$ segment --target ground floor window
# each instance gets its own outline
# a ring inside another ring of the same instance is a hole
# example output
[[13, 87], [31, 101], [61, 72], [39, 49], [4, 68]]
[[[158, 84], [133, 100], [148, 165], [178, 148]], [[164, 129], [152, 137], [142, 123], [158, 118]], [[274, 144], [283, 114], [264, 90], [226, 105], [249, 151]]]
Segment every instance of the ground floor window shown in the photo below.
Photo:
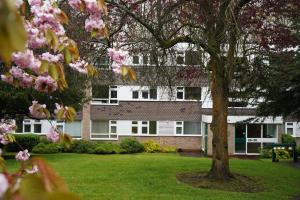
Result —
[[35, 120], [25, 119], [23, 122], [23, 132], [26, 133], [34, 133], [38, 134], [42, 133], [42, 124], [40, 120]]
[[[149, 123], [150, 125], [149, 121], [132, 121], [131, 124], [131, 134], [140, 134], [145, 135], [150, 134], [149, 131]], [[155, 127], [156, 130], [156, 123], [155, 126], [153, 122], [151, 124], [151, 134], [155, 134], [157, 132], [155, 131], [154, 130], [154, 125]]]
[[[74, 121], [70, 123], [65, 123], [64, 132], [65, 132], [70, 135], [74, 138], [81, 138], [81, 132], [82, 128], [81, 121]], [[62, 124], [58, 123], [57, 123], [57, 127], [60, 131]]]
[[91, 139], [108, 139], [117, 138], [117, 125], [116, 121], [102, 120], [92, 120], [91, 123]]

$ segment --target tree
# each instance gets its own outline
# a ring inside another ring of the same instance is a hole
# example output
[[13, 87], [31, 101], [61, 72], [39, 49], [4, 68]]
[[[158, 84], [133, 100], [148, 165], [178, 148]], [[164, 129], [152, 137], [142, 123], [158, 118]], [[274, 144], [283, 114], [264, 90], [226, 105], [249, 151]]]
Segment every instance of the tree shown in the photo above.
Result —
[[[199, 50], [206, 53], [208, 60], [205, 67], [211, 72], [210, 78], [210, 82], [213, 105], [213, 117], [211, 128], [213, 135], [213, 154], [212, 165], [208, 177], [218, 179], [229, 180], [232, 176], [229, 167], [227, 132], [228, 98], [231, 85], [234, 79], [235, 72], [243, 73], [243, 69], [238, 69], [236, 63], [237, 57], [243, 57], [250, 62], [253, 61], [253, 54], [257, 55], [263, 52], [279, 52], [286, 48], [294, 46], [298, 44], [298, 39], [293, 36], [293, 28], [289, 23], [290, 20], [298, 16], [299, 2], [291, 0], [287, 3], [282, 1], [268, 0], [253, 1], [249, 0], [203, 0], [199, 1], [187, 0], [170, 1], [166, 0], [147, 1], [147, 0], [136, 1], [131, 3], [127, 3], [121, 1], [107, 1], [108, 5], [117, 10], [119, 15], [115, 16], [116, 19], [121, 18], [128, 22], [123, 30], [123, 35], [131, 35], [127, 42], [130, 49], [133, 38], [137, 38], [135, 45], [137, 48], [145, 44], [158, 47], [163, 50], [171, 49], [176, 45], [180, 43], [189, 43]], [[127, 41], [122, 40], [121, 44], [123, 45]]]

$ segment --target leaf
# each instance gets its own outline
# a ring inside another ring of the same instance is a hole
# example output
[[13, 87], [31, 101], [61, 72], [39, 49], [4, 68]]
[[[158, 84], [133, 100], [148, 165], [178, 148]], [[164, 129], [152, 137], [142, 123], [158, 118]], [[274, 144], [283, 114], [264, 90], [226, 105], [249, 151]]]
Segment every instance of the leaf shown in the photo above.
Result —
[[59, 120], [65, 119], [64, 118], [64, 114], [65, 110], [66, 109], [62, 108], [61, 109], [60, 108], [56, 114], [56, 118]]
[[58, 39], [56, 35], [51, 29], [47, 29], [46, 31], [45, 29], [45, 35], [47, 42], [50, 47], [56, 51], [58, 49], [59, 43]]
[[46, 194], [46, 190], [43, 183], [43, 180], [39, 177], [35, 175], [27, 175], [22, 179], [20, 187], [20, 196], [25, 200], [42, 200]]
[[75, 120], [74, 119], [76, 115], [76, 110], [72, 107], [68, 107], [66, 113], [66, 120], [67, 122], [71, 122]]
[[59, 76], [59, 71], [58, 73], [57, 68], [55, 64], [51, 63], [49, 69], [49, 74], [54, 80], [58, 80]]
[[88, 65], [87, 67], [88, 75], [91, 76], [96, 76], [98, 73], [97, 69], [93, 66], [92, 65]]
[[126, 66], [122, 65], [121, 68], [121, 74], [122, 76], [126, 76], [128, 72], [128, 70]]
[[65, 12], [61, 10], [61, 11], [57, 16], [58, 20], [62, 23], [68, 24], [69, 20], [69, 19]]
[[0, 12], [0, 45], [1, 49], [0, 54], [0, 58], [7, 64], [9, 64], [11, 59], [11, 54], [16, 51], [22, 51], [25, 49], [25, 45], [27, 38], [26, 32], [23, 23], [21, 16], [18, 13], [14, 5], [13, 6], [13, 1], [9, 0], [3, 0], [1, 1]]
[[128, 75], [131, 80], [136, 81], [137, 79], [136, 73], [133, 69], [129, 67], [128, 70]]
[[42, 61], [42, 63], [39, 69], [39, 72], [42, 73], [48, 72], [49, 68], [49, 63], [46, 61]]
[[65, 133], [61, 134], [62, 138], [61, 139], [67, 147], [68, 149], [72, 143], [72, 137], [69, 135]]
[[6, 135], [6, 140], [7, 140], [11, 143], [16, 142], [16, 141], [15, 137], [11, 134], [6, 134], [5, 137]]
[[50, 165], [43, 159], [38, 157], [34, 157], [33, 159], [32, 157], [32, 164], [37, 166], [42, 179], [43, 184], [47, 192], [58, 191], [65, 192], [69, 191], [67, 189], [67, 187], [62, 178], [60, 178]]
[[107, 16], [108, 14], [107, 7], [104, 0], [98, 0], [98, 4], [102, 12]]
[[64, 59], [67, 64], [70, 64], [72, 60], [72, 56], [70, 50], [67, 48], [65, 48], [64, 51]]

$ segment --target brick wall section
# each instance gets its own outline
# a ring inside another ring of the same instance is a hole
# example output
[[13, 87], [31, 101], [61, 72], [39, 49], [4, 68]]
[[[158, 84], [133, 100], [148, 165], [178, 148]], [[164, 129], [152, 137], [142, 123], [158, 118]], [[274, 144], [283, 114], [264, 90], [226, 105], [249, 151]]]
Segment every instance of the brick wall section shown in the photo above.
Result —
[[[155, 136], [142, 136], [140, 137], [136, 136], [135, 138], [142, 143], [151, 140], [153, 140], [157, 142], [162, 146], [172, 146], [178, 149], [191, 150], [200, 150], [202, 147], [202, 137], [200, 136]], [[119, 138], [118, 142], [125, 138], [132, 138], [132, 136], [119, 136]]]
[[115, 105], [91, 105], [91, 119], [121, 120], [150, 120], [157, 121], [161, 120], [184, 121], [201, 121], [201, 102], [194, 101], [188, 102], [184, 102], [156, 101], [152, 102], [142, 101], [120, 101], [119, 105], [113, 106]]
[[[90, 117], [91, 107], [90, 103], [87, 103], [83, 105], [81, 116], [82, 116], [82, 139], [89, 140], [90, 138], [90, 122], [91, 118]], [[91, 88], [86, 91], [86, 93], [87, 97], [91, 97], [92, 93], [92, 89]]]

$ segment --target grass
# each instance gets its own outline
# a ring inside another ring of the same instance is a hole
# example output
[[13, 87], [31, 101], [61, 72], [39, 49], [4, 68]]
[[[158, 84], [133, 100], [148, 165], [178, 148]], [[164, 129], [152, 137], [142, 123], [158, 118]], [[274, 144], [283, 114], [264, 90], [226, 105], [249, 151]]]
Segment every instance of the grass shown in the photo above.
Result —
[[[300, 195], [300, 169], [295, 168], [281, 163], [273, 163], [269, 160], [242, 160], [232, 159], [230, 163], [232, 171], [236, 173], [259, 179], [265, 188], [264, 192], [256, 193], [251, 193], [229, 192], [217, 190], [195, 188], [186, 184], [180, 182], [176, 179], [176, 175], [183, 172], [206, 171], [210, 168], [211, 159], [206, 158], [183, 157], [176, 154], [156, 154], [113, 155], [64, 154], [52, 154], [44, 156], [65, 180], [69, 186], [70, 190], [80, 195], [83, 199], [90, 200], [95, 200], [102, 199], [106, 200], [131, 199], [168, 199], [177, 200], [194, 199], [209, 200], [234, 199], [241, 200], [245, 199], [258, 200], [294, 199], [294, 197]], [[17, 163], [13, 160], [7, 160], [7, 165], [12, 169], [17, 168]]]

